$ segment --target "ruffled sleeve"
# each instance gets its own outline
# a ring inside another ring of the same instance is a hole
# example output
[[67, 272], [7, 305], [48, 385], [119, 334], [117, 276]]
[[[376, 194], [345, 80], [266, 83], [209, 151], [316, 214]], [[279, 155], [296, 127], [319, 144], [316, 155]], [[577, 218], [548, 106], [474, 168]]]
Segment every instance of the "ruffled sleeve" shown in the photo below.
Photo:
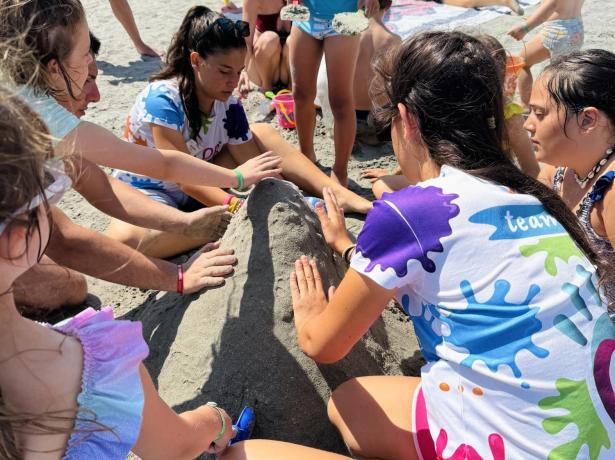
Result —
[[141, 428], [144, 397], [139, 370], [140, 364], [148, 353], [148, 348], [142, 336], [141, 322], [115, 321], [111, 308], [105, 308], [98, 312], [92, 309], [88, 309], [72, 318], [53, 327], [60, 332], [76, 337], [82, 345], [84, 354], [82, 385], [81, 391], [77, 399], [80, 410], [64, 458], [69, 459], [98, 458], [111, 459], [124, 459], [136, 442]]

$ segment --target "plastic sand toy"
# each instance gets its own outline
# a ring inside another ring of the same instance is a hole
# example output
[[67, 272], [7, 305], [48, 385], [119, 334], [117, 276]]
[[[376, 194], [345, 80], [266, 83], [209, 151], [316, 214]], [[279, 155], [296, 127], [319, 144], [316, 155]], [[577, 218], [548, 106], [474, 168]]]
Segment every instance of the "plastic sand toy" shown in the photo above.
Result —
[[335, 31], [342, 35], [355, 36], [360, 34], [369, 27], [368, 20], [363, 10], [360, 10], [356, 12], [345, 12], [336, 14], [333, 19], [332, 24]]
[[280, 19], [288, 21], [306, 21], [310, 19], [310, 11], [306, 6], [298, 4], [297, 0], [293, 0], [292, 4], [287, 5], [281, 9], [280, 14]]

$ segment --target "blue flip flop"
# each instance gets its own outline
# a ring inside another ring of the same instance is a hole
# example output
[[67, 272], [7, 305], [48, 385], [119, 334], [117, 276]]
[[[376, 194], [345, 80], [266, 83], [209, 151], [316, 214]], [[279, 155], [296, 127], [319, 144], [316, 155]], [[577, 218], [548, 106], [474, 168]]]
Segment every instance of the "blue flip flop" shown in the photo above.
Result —
[[233, 426], [234, 431], [236, 432], [236, 436], [230, 440], [229, 445], [232, 445], [239, 442], [247, 440], [251, 437], [255, 424], [255, 414], [252, 408], [246, 405], [242, 410], [236, 422]]

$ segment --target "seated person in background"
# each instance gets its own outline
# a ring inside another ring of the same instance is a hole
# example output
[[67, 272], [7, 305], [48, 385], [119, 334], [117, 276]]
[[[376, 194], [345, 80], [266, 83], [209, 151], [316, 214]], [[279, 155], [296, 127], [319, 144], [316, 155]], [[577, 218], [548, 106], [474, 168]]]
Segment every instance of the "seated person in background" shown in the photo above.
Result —
[[[369, 87], [374, 75], [373, 68], [373, 60], [386, 51], [401, 43], [401, 38], [389, 30], [383, 23], [383, 17], [392, 4], [392, 0], [379, 0], [379, 9], [376, 13], [369, 15], [369, 28], [361, 34], [359, 54], [356, 65], [354, 81], [354, 101], [357, 120], [368, 123], [368, 118], [372, 105], [369, 93]], [[367, 133], [361, 140], [370, 145], [376, 145], [383, 140], [390, 140], [390, 135], [378, 136], [374, 133]]]
[[[524, 173], [536, 179], [540, 172], [540, 167], [534, 153], [531, 141], [524, 127], [523, 108], [505, 96], [504, 101], [504, 114], [506, 134], [505, 150], [510, 152], [517, 164]], [[391, 171], [380, 169], [371, 169], [364, 172], [363, 177], [373, 179], [373, 191], [376, 198], [380, 199], [383, 193], [401, 189], [414, 182], [409, 182], [398, 166]], [[506, 67], [506, 51], [497, 39], [488, 35], [482, 35], [477, 38], [490, 50], [496, 63], [501, 82], [504, 82]]]
[[[367, 213], [371, 208], [371, 203], [333, 181], [306, 157], [283, 139], [270, 124], [249, 124], [242, 105], [232, 96], [245, 62], [247, 24], [241, 21], [235, 22], [220, 16], [205, 6], [196, 6], [189, 10], [171, 44], [167, 56], [167, 65], [157, 74], [152, 77], [152, 82], [139, 94], [126, 122], [125, 139], [130, 143], [163, 149], [174, 149], [205, 162], [231, 169], [256, 159], [263, 152], [275, 152], [281, 159], [282, 176], [297, 185], [311, 195], [321, 195], [324, 187], [332, 187], [345, 211]], [[233, 208], [239, 200], [235, 195], [219, 187], [188, 184], [170, 180], [161, 180], [116, 169], [115, 177], [140, 190], [152, 199], [180, 209], [186, 206], [208, 206], [228, 204]], [[108, 235], [156, 257], [167, 257], [184, 252], [199, 245], [199, 241], [181, 240], [167, 233], [155, 234], [144, 228], [114, 220], [108, 230]]]
[[270, 91], [276, 83], [289, 88], [291, 84], [288, 47], [286, 40], [290, 33], [291, 23], [280, 19], [280, 10], [287, 3], [282, 0], [243, 0], [243, 20], [250, 24], [250, 36], [246, 37], [247, 53], [245, 63], [245, 68], [242, 72], [238, 87], [243, 92], [251, 90], [251, 82], [257, 85], [261, 91]]

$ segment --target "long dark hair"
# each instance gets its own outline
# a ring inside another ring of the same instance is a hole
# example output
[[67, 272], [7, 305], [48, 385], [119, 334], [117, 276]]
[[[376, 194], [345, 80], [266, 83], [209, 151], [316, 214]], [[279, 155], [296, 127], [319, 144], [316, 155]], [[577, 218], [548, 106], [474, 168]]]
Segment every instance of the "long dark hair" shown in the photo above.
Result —
[[177, 78], [179, 89], [187, 116], [193, 138], [197, 136], [202, 126], [202, 115], [198, 104], [196, 84], [193, 70], [190, 61], [190, 53], [194, 51], [204, 58], [219, 53], [223, 53], [235, 49], [246, 49], [245, 39], [234, 29], [226, 31], [221, 27], [209, 27], [213, 22], [220, 18], [219, 14], [204, 6], [194, 6], [186, 14], [178, 31], [174, 36], [167, 53], [165, 66], [161, 71], [150, 78], [151, 81]]
[[615, 126], [615, 53], [596, 48], [572, 53], [561, 57], [550, 64], [544, 69], [543, 74], [547, 80], [546, 86], [549, 94], [558, 108], [564, 108], [566, 117], [563, 123], [564, 130], [569, 118], [579, 113], [586, 107], [594, 107], [605, 113], [614, 128]]
[[70, 96], [76, 99], [71, 79], [64, 65], [65, 60], [74, 46], [74, 31], [79, 22], [85, 18], [84, 10], [79, 0], [0, 0], [0, 68], [0, 72], [6, 80], [18, 85], [31, 85], [34, 89], [46, 94], [55, 95], [46, 66], [53, 58], [57, 61], [60, 72], [65, 82]]
[[535, 196], [552, 216], [557, 219], [592, 263], [597, 265], [603, 284], [610, 272], [607, 262], [594, 250], [578, 220], [556, 193], [540, 182], [522, 173], [503, 150], [504, 133], [503, 98], [501, 83], [496, 64], [489, 49], [477, 39], [461, 32], [430, 32], [417, 35], [401, 44], [397, 49], [375, 64], [376, 75], [371, 90], [376, 107], [374, 111], [375, 119], [383, 126], [390, 125], [393, 119], [399, 115], [397, 104], [402, 103], [417, 122], [423, 143], [427, 146], [430, 158], [439, 166], [447, 165], [457, 168], [475, 176], [507, 187], [520, 193]]

